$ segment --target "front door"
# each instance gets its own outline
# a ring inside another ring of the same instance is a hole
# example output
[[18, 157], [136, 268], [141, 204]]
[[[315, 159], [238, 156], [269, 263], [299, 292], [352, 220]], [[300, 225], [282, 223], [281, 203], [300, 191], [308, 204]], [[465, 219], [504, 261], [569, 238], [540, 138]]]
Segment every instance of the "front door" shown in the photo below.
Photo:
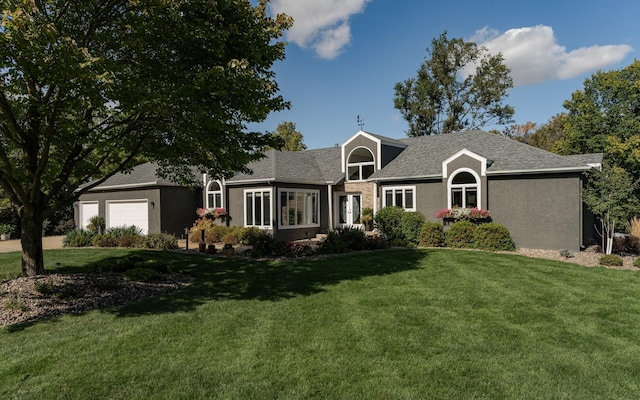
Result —
[[338, 226], [345, 227], [360, 226], [361, 222], [361, 194], [338, 194], [336, 203], [337, 209], [336, 211]]

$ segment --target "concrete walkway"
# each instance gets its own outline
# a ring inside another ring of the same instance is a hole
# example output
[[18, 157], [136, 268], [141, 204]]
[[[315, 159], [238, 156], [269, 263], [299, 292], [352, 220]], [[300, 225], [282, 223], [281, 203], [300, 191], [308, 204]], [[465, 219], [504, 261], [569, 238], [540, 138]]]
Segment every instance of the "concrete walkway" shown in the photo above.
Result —
[[[20, 239], [0, 241], [0, 253], [13, 252], [17, 251], [20, 252], [22, 251]], [[43, 249], [45, 250], [62, 248], [62, 241], [65, 236], [47, 236], [43, 238]]]

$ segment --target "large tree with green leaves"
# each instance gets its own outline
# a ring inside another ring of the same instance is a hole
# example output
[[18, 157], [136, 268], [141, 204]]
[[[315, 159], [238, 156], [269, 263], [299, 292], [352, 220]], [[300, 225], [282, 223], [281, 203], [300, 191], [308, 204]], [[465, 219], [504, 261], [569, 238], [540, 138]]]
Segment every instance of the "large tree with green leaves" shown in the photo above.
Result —
[[279, 123], [275, 131], [271, 133], [282, 142], [282, 146], [278, 149], [289, 151], [301, 151], [307, 149], [307, 147], [304, 143], [304, 139], [303, 134], [296, 130], [296, 126], [294, 122], [285, 121], [280, 123]]
[[557, 144], [557, 150], [562, 154], [573, 154], [603, 152], [608, 163], [614, 166], [622, 167], [636, 179], [640, 178], [640, 61], [636, 60], [631, 64], [623, 69], [605, 72], [600, 70], [584, 81], [584, 89], [573, 93], [570, 100], [564, 101], [564, 107], [569, 111], [564, 121], [565, 137]]
[[266, 11], [268, 0], [260, 0], [254, 6], [247, 0], [0, 0], [2, 15], [0, 26], [0, 185], [21, 216], [22, 264], [23, 276], [44, 273], [41, 233], [43, 220], [117, 172], [129, 169], [142, 159], [160, 162], [162, 174], [178, 181], [190, 176], [189, 165], [216, 176], [226, 176], [245, 168], [247, 163], [262, 156], [261, 150], [274, 143], [271, 134], [247, 131], [246, 123], [263, 121], [270, 112], [287, 108], [288, 104], [278, 93], [278, 86], [271, 68], [274, 62], [284, 58], [284, 43], [279, 40], [292, 21], [285, 14], [270, 18]]
[[634, 193], [638, 187], [638, 183], [621, 167], [605, 165], [602, 170], [591, 170], [588, 175], [588, 183], [583, 190], [582, 195], [584, 202], [603, 224], [601, 234], [603, 241], [603, 252], [611, 255], [616, 228], [621, 226], [633, 216], [640, 213], [640, 201]]
[[408, 136], [418, 136], [447, 133], [455, 131], [478, 129], [491, 124], [506, 124], [511, 122], [514, 111], [513, 107], [502, 103], [507, 96], [507, 92], [513, 85], [509, 68], [505, 65], [501, 54], [490, 55], [486, 48], [478, 46], [461, 38], [448, 39], [446, 32], [432, 42], [432, 48], [427, 50], [428, 56], [421, 65], [415, 77], [395, 84], [394, 105], [409, 123]]

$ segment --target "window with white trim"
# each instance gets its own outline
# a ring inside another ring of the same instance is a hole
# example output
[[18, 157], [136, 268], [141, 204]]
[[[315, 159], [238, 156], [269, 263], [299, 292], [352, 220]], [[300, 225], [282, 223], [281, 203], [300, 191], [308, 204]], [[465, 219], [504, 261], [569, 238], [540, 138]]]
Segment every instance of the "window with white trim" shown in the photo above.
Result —
[[315, 226], [319, 226], [319, 190], [291, 189], [281, 189], [279, 191], [280, 227], [285, 228]]
[[407, 211], [415, 211], [415, 186], [403, 186], [399, 187], [383, 187], [383, 207], [392, 206], [396, 206], [404, 208]]
[[250, 226], [262, 228], [271, 228], [271, 212], [272, 206], [271, 193], [271, 189], [249, 189], [244, 191], [245, 203], [245, 226]]
[[350, 153], [347, 163], [347, 180], [352, 181], [364, 180], [370, 177], [375, 172], [375, 163], [373, 154], [367, 149], [363, 147], [359, 147]]
[[206, 196], [206, 208], [224, 208], [223, 202], [222, 189], [221, 183], [218, 181], [212, 181], [207, 185]]
[[480, 208], [479, 195], [479, 183], [477, 177], [469, 171], [461, 171], [452, 176], [450, 180], [449, 191], [450, 189], [449, 204], [449, 208], [471, 208], [476, 207]]

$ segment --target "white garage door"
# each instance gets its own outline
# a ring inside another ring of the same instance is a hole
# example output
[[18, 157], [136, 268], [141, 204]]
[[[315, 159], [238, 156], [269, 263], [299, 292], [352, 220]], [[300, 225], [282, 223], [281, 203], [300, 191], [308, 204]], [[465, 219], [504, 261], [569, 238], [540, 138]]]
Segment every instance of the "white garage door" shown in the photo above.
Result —
[[79, 207], [79, 227], [86, 230], [89, 223], [90, 218], [99, 215], [98, 202], [80, 202]]
[[107, 201], [106, 204], [107, 213], [106, 222], [107, 228], [114, 227], [130, 226], [134, 225], [142, 230], [143, 235], [148, 233], [148, 203], [146, 199], [144, 200], [120, 201]]

